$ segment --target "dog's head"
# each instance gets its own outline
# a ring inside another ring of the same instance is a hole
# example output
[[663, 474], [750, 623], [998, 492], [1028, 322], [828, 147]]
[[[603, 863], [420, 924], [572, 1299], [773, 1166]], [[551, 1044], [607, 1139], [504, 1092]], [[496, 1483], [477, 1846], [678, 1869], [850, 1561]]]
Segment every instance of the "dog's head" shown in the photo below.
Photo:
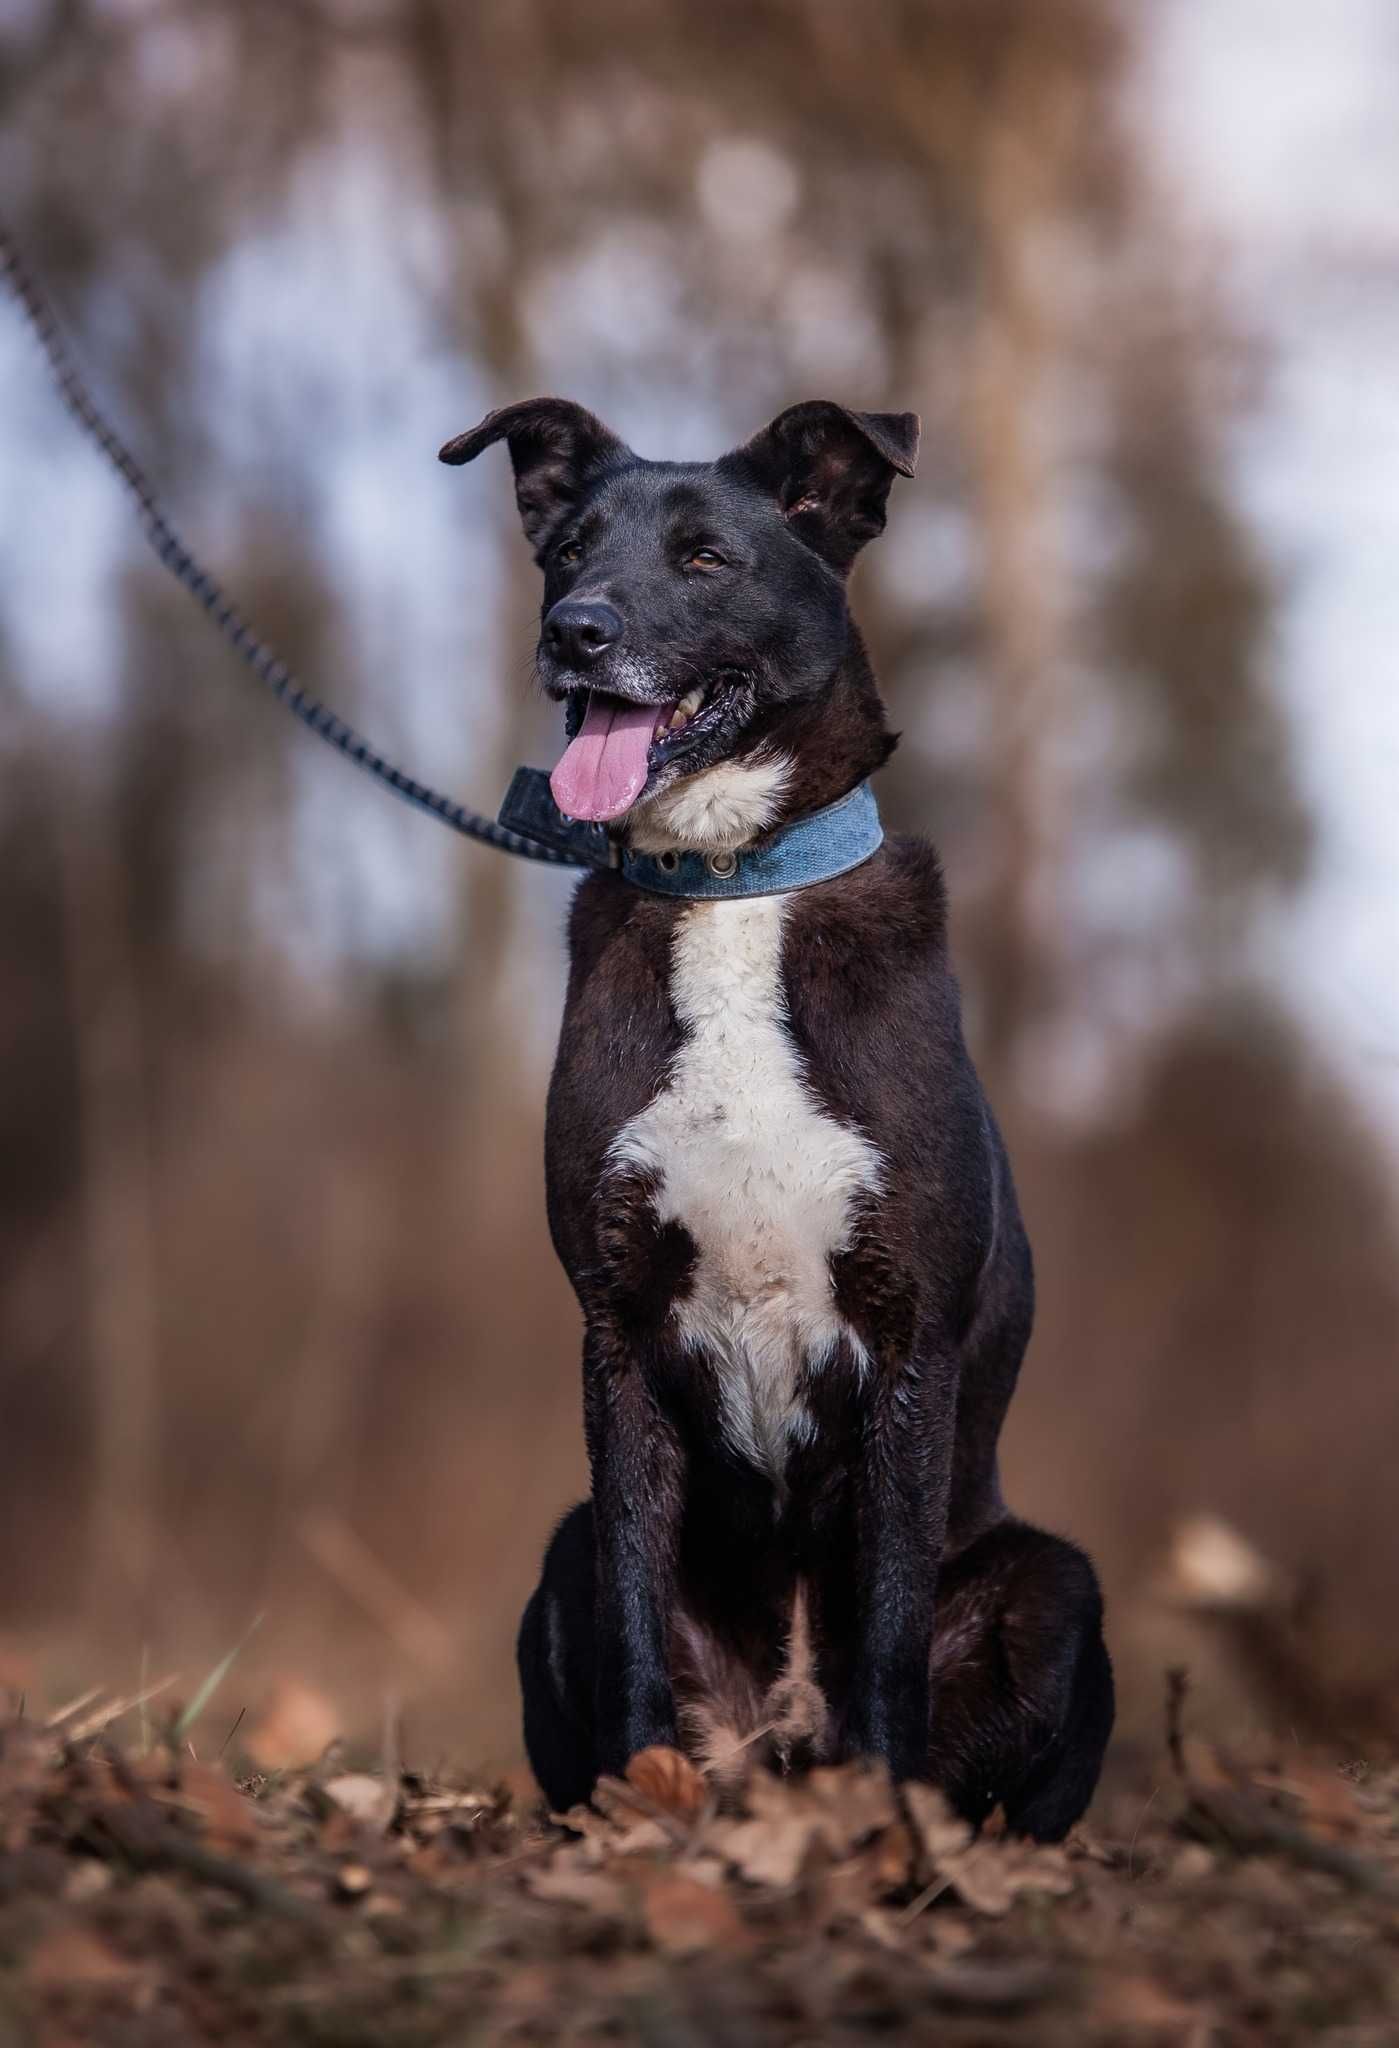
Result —
[[851, 634], [844, 579], [861, 546], [882, 529], [892, 477], [912, 474], [919, 433], [916, 415], [857, 412], [823, 400], [792, 406], [744, 445], [711, 463], [650, 462], [637, 456], [588, 411], [567, 401], [545, 397], [503, 408], [441, 449], [441, 460], [460, 465], [501, 439], [509, 444], [522, 523], [546, 579], [536, 667], [546, 692], [565, 704], [569, 744], [551, 779], [559, 807], [574, 817], [608, 821], [656, 817], [660, 798], [725, 763], [745, 764], [754, 798], [772, 793], [785, 719], [820, 699], [844, 664]]

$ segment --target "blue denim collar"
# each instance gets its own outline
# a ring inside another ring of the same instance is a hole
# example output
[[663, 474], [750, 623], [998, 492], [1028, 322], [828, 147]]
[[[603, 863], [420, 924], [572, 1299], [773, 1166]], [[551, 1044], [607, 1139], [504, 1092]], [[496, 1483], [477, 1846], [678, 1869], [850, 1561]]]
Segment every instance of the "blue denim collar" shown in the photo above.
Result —
[[611, 837], [603, 826], [566, 818], [556, 806], [543, 770], [517, 768], [498, 817], [501, 825], [529, 839], [551, 846], [575, 866], [611, 869], [638, 888], [663, 896], [696, 900], [747, 898], [783, 893], [833, 879], [868, 860], [884, 841], [875, 795], [866, 781], [830, 806], [778, 829], [760, 844], [718, 854], [693, 851], [657, 854], [635, 853]]

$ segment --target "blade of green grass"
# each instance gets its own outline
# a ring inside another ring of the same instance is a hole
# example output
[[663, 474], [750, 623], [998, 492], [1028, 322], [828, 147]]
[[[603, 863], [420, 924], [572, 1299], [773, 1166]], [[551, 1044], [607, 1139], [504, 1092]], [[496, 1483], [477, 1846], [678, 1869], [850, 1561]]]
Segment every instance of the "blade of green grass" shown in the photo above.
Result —
[[183, 1740], [205, 1709], [232, 1667], [236, 1659], [264, 1618], [261, 1613], [255, 1617], [244, 1635], [209, 1672], [177, 1719], [173, 1729], [173, 1740], [178, 1742]]

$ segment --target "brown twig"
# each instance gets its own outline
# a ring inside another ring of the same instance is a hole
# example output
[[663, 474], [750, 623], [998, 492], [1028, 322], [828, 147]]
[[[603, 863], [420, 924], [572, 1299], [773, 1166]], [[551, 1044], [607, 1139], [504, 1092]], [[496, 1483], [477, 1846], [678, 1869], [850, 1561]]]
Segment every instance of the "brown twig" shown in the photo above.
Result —
[[116, 1744], [103, 1744], [103, 1753], [115, 1780], [127, 1797], [123, 1804], [107, 1804], [95, 1811], [88, 1839], [101, 1854], [109, 1843], [139, 1868], [175, 1867], [202, 1882], [221, 1887], [257, 1910], [318, 1926], [322, 1921], [311, 1905], [243, 1863], [210, 1850], [187, 1834], [157, 1803], [130, 1769], [125, 1757]]
[[1314, 1835], [1280, 1817], [1225, 1758], [1220, 1760], [1235, 1782], [1231, 1785], [1205, 1785], [1192, 1781], [1182, 1825], [1199, 1838], [1221, 1844], [1239, 1855], [1261, 1854], [1281, 1856], [1300, 1867], [1331, 1875], [1356, 1892], [1399, 1903], [1399, 1881], [1381, 1866]]
[[90, 1839], [100, 1852], [106, 1839], [139, 1868], [175, 1867], [201, 1882], [220, 1887], [257, 1910], [311, 1924], [320, 1922], [312, 1906], [248, 1865], [212, 1851], [181, 1830], [147, 1795], [125, 1806], [106, 1806], [94, 1817], [98, 1825]]
[[1189, 1682], [1187, 1669], [1183, 1666], [1171, 1666], [1166, 1673], [1165, 1716], [1166, 1742], [1172, 1766], [1177, 1776], [1183, 1779], [1187, 1776], [1183, 1734], [1183, 1717]]
[[142, 1707], [176, 1682], [178, 1675], [173, 1673], [153, 1684], [145, 1686], [134, 1695], [112, 1700], [71, 1721], [62, 1731], [63, 1741], [70, 1746], [101, 1732], [134, 1708]]

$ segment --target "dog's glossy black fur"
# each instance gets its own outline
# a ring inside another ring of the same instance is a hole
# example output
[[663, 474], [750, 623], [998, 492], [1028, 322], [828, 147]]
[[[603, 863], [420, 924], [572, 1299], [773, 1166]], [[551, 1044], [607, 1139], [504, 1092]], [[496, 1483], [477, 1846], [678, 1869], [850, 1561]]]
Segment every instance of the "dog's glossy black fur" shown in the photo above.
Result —
[[[547, 1112], [550, 1230], [585, 1315], [584, 1408], [593, 1493], [555, 1533], [519, 1635], [527, 1750], [548, 1799], [564, 1809], [647, 1744], [687, 1743], [715, 1766], [875, 1754], [899, 1777], [931, 1778], [973, 1822], [1002, 1805], [1010, 1828], [1046, 1840], [1062, 1836], [1092, 1797], [1113, 1714], [1097, 1580], [1082, 1551], [1013, 1517], [998, 1490], [996, 1444], [1031, 1328], [1032, 1265], [1000, 1136], [963, 1043], [938, 860], [923, 842], [893, 839], [856, 871], [788, 898], [781, 953], [785, 1021], [813, 1104], [877, 1148], [884, 1171], [828, 1265], [832, 1303], [854, 1339], [804, 1372], [800, 1393], [809, 1422], [776, 1473], [737, 1453], [721, 1428], [716, 1370], [677, 1334], [676, 1312], [693, 1284], [697, 1246], [642, 1173], [609, 1163], [611, 1141], [664, 1087], [685, 1034], [671, 996], [672, 939], [690, 906], [640, 893], [609, 872], [589, 876], [573, 901], [567, 1005]], [[893, 745], [867, 658], [846, 606], [844, 578], [860, 546], [881, 529], [893, 475], [912, 473], [917, 420], [804, 404], [714, 465], [642, 462], [580, 407], [543, 399], [497, 413], [442, 452], [459, 462], [506, 438], [526, 530], [546, 575], [539, 669], [549, 693], [576, 707], [583, 689], [659, 704], [705, 680], [711, 694], [693, 732], [652, 748], [647, 799], [720, 762], [782, 754], [793, 768], [767, 830], [833, 801], [878, 768]]]

